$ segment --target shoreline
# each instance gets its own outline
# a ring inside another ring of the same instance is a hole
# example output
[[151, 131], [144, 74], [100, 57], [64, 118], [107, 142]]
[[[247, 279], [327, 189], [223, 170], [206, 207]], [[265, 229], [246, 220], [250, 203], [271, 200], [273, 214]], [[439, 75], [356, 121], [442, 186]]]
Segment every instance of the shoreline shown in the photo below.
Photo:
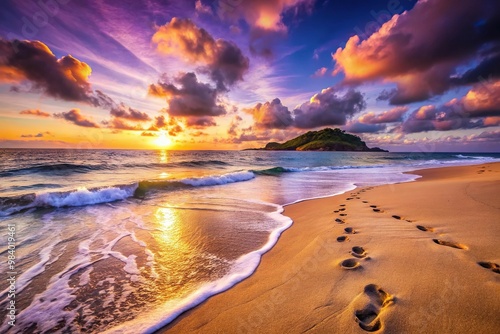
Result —
[[[182, 314], [156, 333], [195, 331], [253, 332], [279, 332], [324, 331], [330, 328], [356, 333], [379, 329], [402, 331], [421, 328], [424, 324], [426, 330], [450, 330], [458, 331], [495, 329], [494, 313], [500, 306], [491, 296], [500, 291], [500, 277], [491, 269], [485, 268], [490, 263], [499, 263], [499, 248], [495, 235], [500, 235], [499, 227], [493, 223], [500, 213], [498, 190], [500, 163], [487, 163], [477, 165], [433, 168], [408, 172], [423, 176], [414, 182], [358, 188], [339, 195], [305, 200], [284, 206], [283, 215], [290, 217], [295, 223], [283, 232], [278, 243], [262, 257], [260, 265], [252, 275], [223, 293], [215, 295], [194, 308]], [[462, 260], [472, 254], [475, 279], [486, 279], [486, 287], [478, 291], [466, 288], [471, 282], [454, 272], [453, 266], [441, 263], [450, 255]], [[473, 233], [465, 226], [440, 224], [443, 213], [436, 213], [436, 206], [440, 207], [448, 221], [458, 217], [462, 221], [475, 218], [474, 214], [466, 216], [449, 209], [474, 206], [470, 202], [486, 207], [481, 213], [483, 226]], [[476, 198], [456, 198], [464, 205], [443, 207], [429, 201], [429, 189], [442, 188], [441, 193], [456, 194], [451, 188], [471, 191]], [[485, 321], [475, 325], [473, 313], [460, 311], [472, 303], [465, 300], [455, 291], [470, 292], [481, 295], [486, 291], [484, 298], [471, 298], [489, 306], [476, 305]], [[448, 233], [449, 229], [456, 234], [467, 236], [473, 235], [484, 240], [456, 241]], [[433, 310], [448, 316], [443, 323], [430, 324]], [[362, 220], [380, 219], [381, 232]], [[396, 283], [403, 280], [405, 271], [411, 273], [408, 279], [413, 289]], [[412, 271], [424, 269], [423, 282], [416, 282]], [[426, 203], [427, 209], [412, 208], [415, 199]], [[363, 247], [362, 254], [348, 251], [354, 246]], [[351, 241], [343, 242], [336, 241], [339, 235], [345, 235]], [[348, 226], [360, 233], [347, 233], [342, 230]], [[436, 291], [435, 285], [442, 287], [449, 297]], [[475, 194], [476, 184], [487, 190]], [[333, 219], [343, 219], [346, 224], [338, 224]], [[423, 288], [420, 295], [413, 290], [418, 287]], [[409, 189], [413, 196], [407, 194], [408, 187], [426, 189]], [[440, 269], [446, 269], [447, 273], [441, 276]], [[429, 239], [425, 245], [420, 245], [423, 239]], [[397, 254], [390, 259], [391, 250]], [[430, 260], [424, 261], [426, 252]]]

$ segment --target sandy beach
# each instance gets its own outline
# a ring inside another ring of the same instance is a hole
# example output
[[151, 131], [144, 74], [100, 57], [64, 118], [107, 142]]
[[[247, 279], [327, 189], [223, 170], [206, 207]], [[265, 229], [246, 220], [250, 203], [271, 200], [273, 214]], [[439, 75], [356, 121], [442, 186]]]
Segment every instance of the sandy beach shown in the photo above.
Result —
[[229, 290], [211, 298], [199, 306], [187, 312], [159, 332], [178, 333], [362, 333], [366, 331], [377, 331], [391, 333], [498, 333], [500, 322], [498, 315], [500, 308], [500, 241], [500, 163], [461, 167], [453, 167], [423, 170], [414, 173], [423, 176], [415, 182], [375, 187], [359, 188], [338, 196], [305, 201], [285, 207], [284, 214], [292, 218], [295, 224], [283, 233], [276, 246], [263, 256], [261, 263], [253, 275]]

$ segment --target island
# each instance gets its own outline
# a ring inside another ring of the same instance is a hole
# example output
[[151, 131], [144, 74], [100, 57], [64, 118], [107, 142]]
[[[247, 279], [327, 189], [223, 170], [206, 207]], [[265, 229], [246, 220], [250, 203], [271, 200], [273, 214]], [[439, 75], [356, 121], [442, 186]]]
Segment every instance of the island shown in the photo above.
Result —
[[275, 151], [284, 150], [307, 151], [350, 151], [373, 152], [389, 152], [377, 147], [373, 148], [369, 148], [364, 141], [362, 141], [360, 137], [348, 133], [338, 128], [333, 129], [329, 128], [326, 128], [318, 131], [310, 131], [283, 143], [273, 142], [268, 143], [264, 148], [256, 149], [259, 150], [266, 150]]

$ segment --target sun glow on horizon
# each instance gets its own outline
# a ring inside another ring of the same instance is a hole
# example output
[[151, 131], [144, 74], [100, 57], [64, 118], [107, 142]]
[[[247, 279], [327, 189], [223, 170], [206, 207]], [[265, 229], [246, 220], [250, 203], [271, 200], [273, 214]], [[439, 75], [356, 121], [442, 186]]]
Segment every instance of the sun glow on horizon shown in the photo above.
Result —
[[156, 139], [153, 141], [155, 145], [161, 148], [166, 148], [172, 145], [172, 141], [170, 137], [163, 131], [161, 131]]

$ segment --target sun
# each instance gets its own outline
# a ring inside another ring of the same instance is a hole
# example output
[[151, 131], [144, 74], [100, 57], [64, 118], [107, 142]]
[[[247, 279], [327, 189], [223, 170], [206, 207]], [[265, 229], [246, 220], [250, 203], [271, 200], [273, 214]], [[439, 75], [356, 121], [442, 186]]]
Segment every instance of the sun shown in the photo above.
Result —
[[168, 147], [172, 145], [172, 141], [166, 133], [162, 131], [154, 141], [154, 144], [159, 147], [164, 148]]

